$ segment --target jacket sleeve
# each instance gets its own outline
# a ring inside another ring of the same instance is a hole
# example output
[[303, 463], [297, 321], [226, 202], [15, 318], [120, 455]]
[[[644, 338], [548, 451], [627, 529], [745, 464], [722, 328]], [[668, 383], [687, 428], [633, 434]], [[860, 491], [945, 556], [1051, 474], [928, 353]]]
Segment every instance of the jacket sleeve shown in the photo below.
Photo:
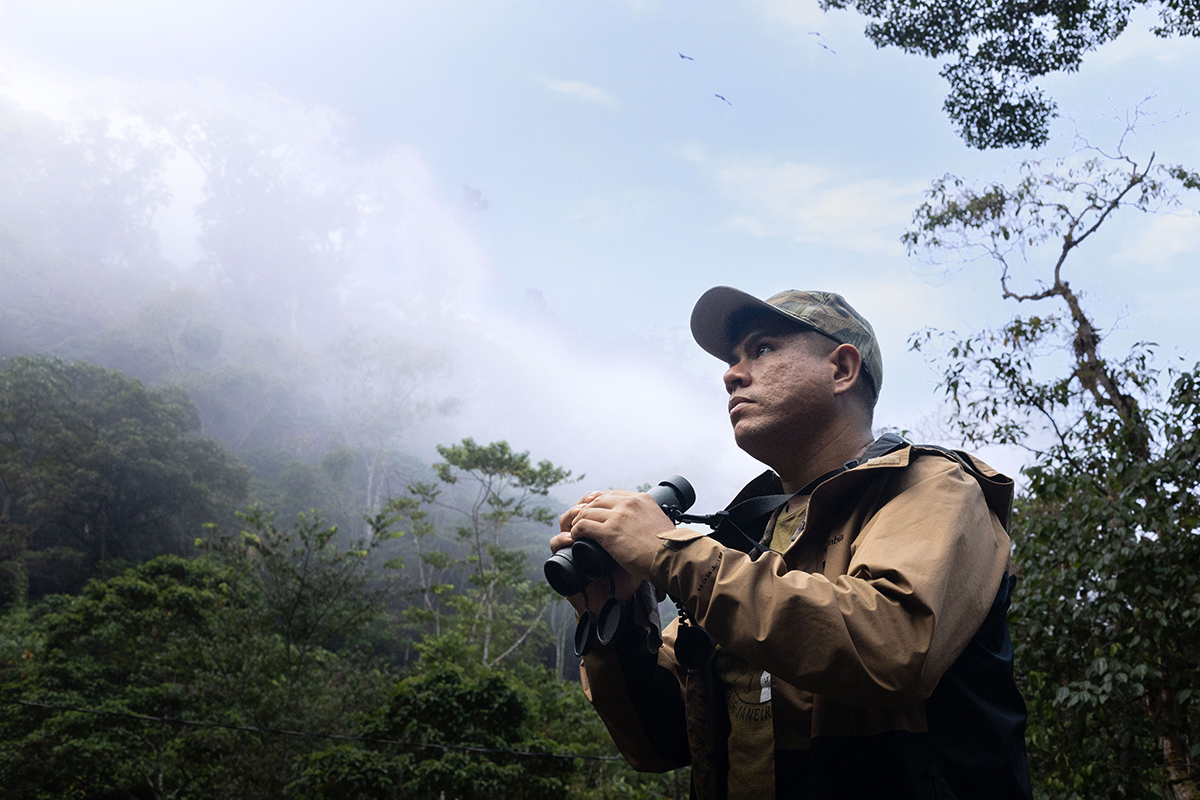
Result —
[[[926, 457], [891, 473], [866, 508], [847, 510], [837, 524], [810, 524], [795, 546], [820, 547], [831, 565], [818, 573], [789, 568], [782, 555], [767, 552], [756, 560], [684, 528], [660, 535], [663, 543], [655, 559], [651, 582], [674, 597], [683, 599], [690, 614], [725, 648], [792, 685], [847, 705], [861, 707], [906, 705], [926, 699], [984, 621], [1008, 564], [1009, 540], [974, 478], [949, 458]], [[813, 493], [813, 509], [817, 506], [823, 486]]]
[[636, 626], [624, 625], [616, 640], [606, 646], [597, 646], [581, 662], [581, 678], [585, 694], [599, 714], [621, 753], [635, 769], [645, 772], [663, 772], [687, 765], [690, 761], [686, 731], [682, 684], [678, 666], [673, 659], [673, 644], [676, 625], [673, 621], [663, 633], [663, 644], [654, 654], [647, 649], [644, 637]]

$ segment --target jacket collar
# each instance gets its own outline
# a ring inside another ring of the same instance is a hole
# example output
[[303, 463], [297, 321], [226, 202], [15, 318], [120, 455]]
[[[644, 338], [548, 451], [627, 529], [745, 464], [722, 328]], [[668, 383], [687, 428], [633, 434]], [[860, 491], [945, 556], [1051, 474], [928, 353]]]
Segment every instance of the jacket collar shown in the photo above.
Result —
[[[820, 489], [824, 495], [839, 483], [844, 483], [850, 474], [866, 470], [906, 468], [911, 461], [913, 446], [909, 443], [891, 452], [868, 460], [853, 468], [832, 476], [813, 489], [814, 494]], [[783, 493], [782, 479], [772, 470], [766, 470], [747, 484], [726, 507], [730, 508], [750, 498]]]

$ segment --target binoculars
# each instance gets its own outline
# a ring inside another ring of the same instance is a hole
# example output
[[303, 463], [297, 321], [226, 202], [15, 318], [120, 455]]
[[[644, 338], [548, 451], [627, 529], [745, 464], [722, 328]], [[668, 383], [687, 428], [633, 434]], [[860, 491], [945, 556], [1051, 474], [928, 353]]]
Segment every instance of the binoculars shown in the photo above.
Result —
[[[595, 540], [582, 538], [552, 555], [544, 564], [544, 573], [547, 581], [555, 592], [567, 597], [584, 591], [593, 580], [610, 577], [610, 593], [615, 589], [611, 577], [617, 563]], [[606, 645], [612, 640], [620, 626], [622, 613], [619, 601], [611, 595], [598, 615], [588, 611], [579, 620], [574, 639], [575, 654], [581, 657], [591, 649], [594, 640]], [[695, 490], [685, 478], [677, 475], [659, 483], [648, 492], [659, 506], [674, 523], [678, 523], [683, 513], [695, 503]]]
[[[568, 596], [581, 592], [593, 580], [610, 575], [617, 563], [598, 543], [590, 539], [582, 538], [573, 544], [555, 553], [544, 564], [545, 579], [559, 595]], [[695, 492], [689, 481], [681, 476], [675, 475], [652, 488], [648, 492], [672, 521], [677, 522], [676, 516], [690, 508], [695, 503]]]

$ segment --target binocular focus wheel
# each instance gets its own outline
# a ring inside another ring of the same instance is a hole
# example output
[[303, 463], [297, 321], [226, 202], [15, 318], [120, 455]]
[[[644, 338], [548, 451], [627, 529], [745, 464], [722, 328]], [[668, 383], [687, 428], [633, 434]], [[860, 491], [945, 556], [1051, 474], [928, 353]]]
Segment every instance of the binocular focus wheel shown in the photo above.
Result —
[[596, 615], [587, 610], [580, 618], [574, 636], [574, 651], [576, 656], [581, 658], [589, 652], [595, 639], [597, 620]]

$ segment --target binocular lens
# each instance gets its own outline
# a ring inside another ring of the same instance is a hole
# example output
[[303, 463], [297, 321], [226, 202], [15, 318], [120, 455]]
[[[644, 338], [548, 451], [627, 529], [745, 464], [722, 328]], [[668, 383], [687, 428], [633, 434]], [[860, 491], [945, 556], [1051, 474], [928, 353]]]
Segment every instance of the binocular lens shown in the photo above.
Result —
[[555, 592], [564, 597], [578, 593], [585, 588], [589, 580], [581, 574], [572, 556], [573, 546], [559, 551], [551, 556], [544, 564], [544, 574], [547, 581]]
[[687, 479], [678, 475], [674, 475], [652, 488], [648, 492], [661, 508], [674, 507], [684, 512], [693, 505], [696, 498], [694, 489]]

